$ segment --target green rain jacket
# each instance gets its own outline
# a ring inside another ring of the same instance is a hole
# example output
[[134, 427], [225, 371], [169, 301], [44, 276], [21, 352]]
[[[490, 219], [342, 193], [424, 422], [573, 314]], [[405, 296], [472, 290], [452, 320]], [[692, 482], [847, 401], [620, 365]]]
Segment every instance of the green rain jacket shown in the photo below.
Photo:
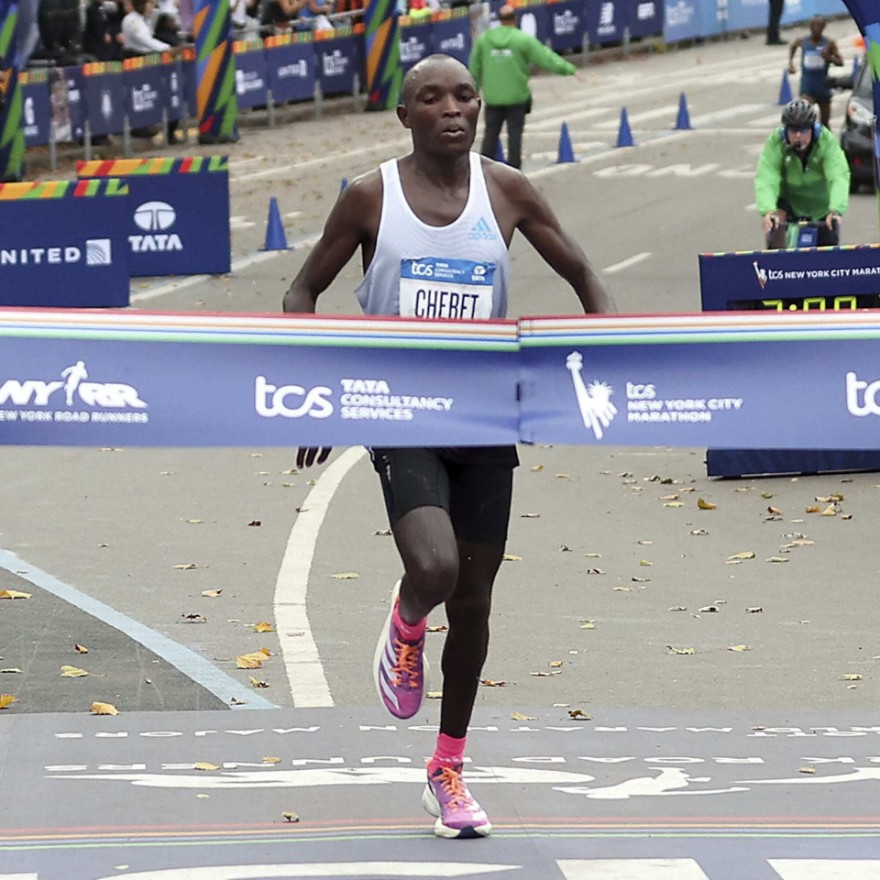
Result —
[[529, 64], [533, 63], [549, 71], [564, 75], [573, 75], [577, 68], [533, 37], [510, 25], [501, 25], [483, 33], [474, 44], [470, 59], [470, 69], [478, 88], [482, 90], [486, 105], [510, 105], [527, 103], [532, 97], [528, 84], [529, 74]]
[[786, 141], [784, 128], [780, 127], [768, 138], [758, 163], [755, 184], [757, 208], [762, 216], [777, 209], [779, 200], [786, 199], [796, 216], [820, 220], [833, 211], [843, 216], [848, 206], [850, 171], [846, 157], [833, 134], [823, 126], [818, 138], [814, 139], [807, 156], [806, 166]]

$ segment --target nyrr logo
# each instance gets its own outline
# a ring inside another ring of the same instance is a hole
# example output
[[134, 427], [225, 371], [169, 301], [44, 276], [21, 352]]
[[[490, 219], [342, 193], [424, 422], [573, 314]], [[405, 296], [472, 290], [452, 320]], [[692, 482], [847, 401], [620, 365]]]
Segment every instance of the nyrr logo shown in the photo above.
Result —
[[759, 285], [763, 289], [765, 288], [768, 280], [768, 275], [766, 270], [760, 267], [757, 261], [753, 261], [753, 265]]
[[853, 415], [859, 417], [870, 415], [880, 416], [880, 405], [877, 400], [877, 395], [880, 390], [880, 380], [869, 383], [859, 379], [854, 371], [846, 373], [846, 403], [848, 411]]
[[[328, 398], [332, 393], [331, 389], [325, 386], [316, 386], [308, 390], [298, 385], [288, 385], [277, 387], [267, 382], [265, 376], [257, 376], [255, 383], [255, 408], [258, 415], [268, 418], [280, 415], [286, 418], [300, 418], [304, 416], [321, 419], [330, 417], [335, 409]], [[288, 406], [287, 401], [292, 398], [298, 405], [293, 407]]]
[[580, 411], [585, 427], [592, 432], [597, 440], [602, 440], [604, 433], [604, 429], [609, 427], [614, 417], [617, 413], [617, 408], [610, 400], [613, 390], [610, 386], [603, 382], [595, 382], [586, 387], [581, 375], [583, 364], [583, 356], [577, 352], [572, 352], [566, 360], [566, 368], [571, 372]]
[[128, 236], [132, 251], [136, 253], [151, 251], [165, 252], [170, 251], [183, 251], [183, 246], [180, 237], [175, 233], [163, 233], [176, 222], [176, 212], [172, 206], [162, 201], [151, 201], [140, 205], [135, 209], [133, 217], [136, 226], [147, 234], [140, 235], [136, 234]]
[[60, 371], [61, 381], [52, 381], [7, 379], [0, 384], [0, 405], [5, 405], [46, 407], [59, 404], [50, 400], [55, 394], [63, 389], [66, 406], [74, 407], [78, 400], [90, 407], [146, 409], [148, 405], [140, 399], [137, 390], [132, 386], [120, 383], [106, 383], [88, 382], [88, 371], [83, 360]]

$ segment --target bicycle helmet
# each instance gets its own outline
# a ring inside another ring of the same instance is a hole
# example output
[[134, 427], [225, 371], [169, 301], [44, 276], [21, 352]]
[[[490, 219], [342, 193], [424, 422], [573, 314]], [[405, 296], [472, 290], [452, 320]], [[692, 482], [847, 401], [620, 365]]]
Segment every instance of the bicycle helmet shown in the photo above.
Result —
[[807, 128], [815, 124], [817, 119], [816, 107], [808, 101], [802, 98], [798, 98], [788, 103], [783, 110], [781, 119], [783, 126], [795, 129], [802, 129]]

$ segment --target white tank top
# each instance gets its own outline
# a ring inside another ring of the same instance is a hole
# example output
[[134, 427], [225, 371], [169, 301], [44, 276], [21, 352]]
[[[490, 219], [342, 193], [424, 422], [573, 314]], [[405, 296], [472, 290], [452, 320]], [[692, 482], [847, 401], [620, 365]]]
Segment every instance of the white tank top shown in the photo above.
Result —
[[467, 202], [460, 216], [451, 224], [441, 227], [427, 225], [416, 216], [405, 198], [396, 159], [381, 164], [383, 199], [375, 251], [370, 265], [356, 293], [364, 312], [368, 314], [443, 319], [475, 319], [504, 318], [507, 312], [508, 250], [491, 206], [479, 154], [471, 152], [470, 157], [470, 182]]

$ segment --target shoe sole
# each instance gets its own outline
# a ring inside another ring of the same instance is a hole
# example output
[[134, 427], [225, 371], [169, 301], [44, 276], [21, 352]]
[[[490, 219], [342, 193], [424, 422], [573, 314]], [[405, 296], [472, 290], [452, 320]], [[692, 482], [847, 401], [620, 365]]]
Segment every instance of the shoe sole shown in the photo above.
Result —
[[[402, 720], [412, 717], [417, 713], [422, 704], [410, 715], [405, 716], [397, 715], [388, 708], [382, 692], [379, 672], [381, 659], [386, 645], [388, 633], [390, 629], [394, 609], [401, 587], [401, 580], [398, 580], [393, 588], [390, 601], [390, 608], [380, 635], [374, 655], [373, 662], [374, 683], [381, 705], [394, 716]], [[423, 651], [423, 698], [428, 689], [429, 677], [429, 665], [425, 654]]]
[[445, 839], [472, 839], [490, 836], [493, 826], [488, 821], [484, 824], [479, 826], [468, 826], [462, 829], [451, 828], [443, 824], [439, 803], [430, 786], [426, 785], [422, 795], [422, 805], [426, 812], [437, 820], [434, 825], [434, 834]]

